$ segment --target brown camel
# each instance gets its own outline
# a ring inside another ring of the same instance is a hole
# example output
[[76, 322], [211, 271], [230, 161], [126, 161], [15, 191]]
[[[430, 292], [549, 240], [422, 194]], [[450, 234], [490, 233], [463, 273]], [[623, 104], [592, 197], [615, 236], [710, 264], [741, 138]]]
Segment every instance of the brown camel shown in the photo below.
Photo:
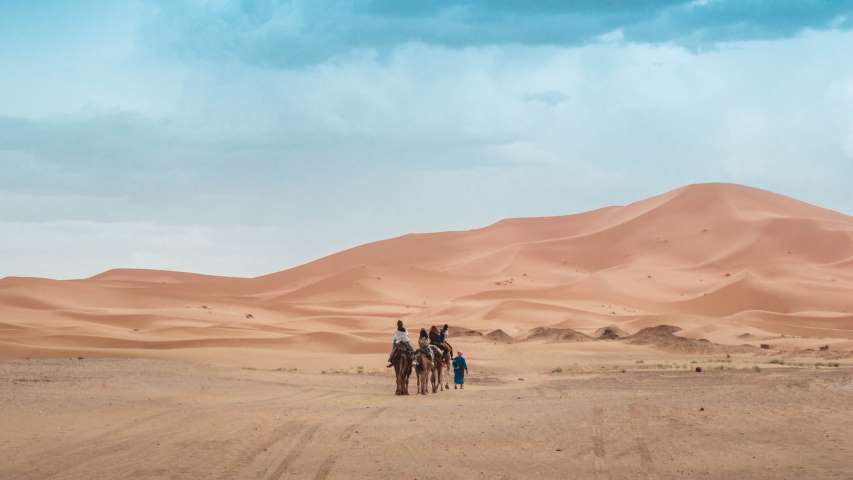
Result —
[[448, 356], [448, 352], [442, 352], [442, 350], [437, 347], [431, 346], [433, 353], [435, 373], [435, 381], [433, 381], [433, 394], [440, 390], [449, 389], [445, 375], [449, 375], [450, 367], [450, 357]]
[[418, 350], [416, 354], [416, 358], [418, 362], [416, 369], [417, 379], [418, 393], [424, 395], [428, 393], [430, 380], [435, 384], [435, 366], [433, 361], [429, 354], [422, 350]]
[[453, 347], [447, 342], [445, 342], [444, 345], [446, 349], [445, 355], [443, 357], [443, 362], [444, 360], [446, 374], [444, 377], [444, 388], [449, 390], [449, 378], [451, 377], [452, 369]]
[[411, 351], [400, 351], [396, 353], [393, 364], [396, 378], [396, 395], [409, 395], [408, 388], [413, 362]]

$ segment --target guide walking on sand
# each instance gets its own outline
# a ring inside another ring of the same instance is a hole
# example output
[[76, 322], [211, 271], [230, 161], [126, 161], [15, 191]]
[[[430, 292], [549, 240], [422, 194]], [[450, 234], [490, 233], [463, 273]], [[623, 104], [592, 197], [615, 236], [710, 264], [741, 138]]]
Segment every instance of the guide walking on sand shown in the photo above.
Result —
[[461, 388], [459, 389], [464, 389], [464, 376], [468, 373], [468, 369], [466, 360], [464, 357], [462, 352], [460, 351], [453, 361], [454, 375], [454, 389]]

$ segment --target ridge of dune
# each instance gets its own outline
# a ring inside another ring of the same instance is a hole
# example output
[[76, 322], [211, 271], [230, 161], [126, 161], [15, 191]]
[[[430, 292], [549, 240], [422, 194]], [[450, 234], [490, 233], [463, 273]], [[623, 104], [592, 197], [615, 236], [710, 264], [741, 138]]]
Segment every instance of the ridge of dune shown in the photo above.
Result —
[[[732, 184], [711, 183], [691, 185], [622, 206], [613, 206], [571, 215], [506, 219], [472, 230], [410, 234], [357, 246], [293, 268], [253, 278], [241, 278], [147, 269], [112, 269], [86, 279], [62, 281], [22, 277], [0, 278], [0, 316], [9, 327], [0, 329], [0, 341], [60, 349], [62, 339], [94, 337], [101, 348], [113, 337], [120, 345], [155, 345], [158, 339], [175, 346], [232, 345], [221, 340], [223, 333], [239, 327], [264, 335], [272, 331], [283, 336], [274, 343], [311, 351], [314, 340], [333, 350], [340, 337], [324, 336], [324, 332], [348, 334], [344, 351], [361, 351], [353, 344], [360, 335], [387, 331], [390, 320], [401, 317], [414, 324], [449, 323], [489, 331], [524, 332], [536, 327], [578, 328], [587, 333], [606, 326], [630, 331], [661, 318], [688, 331], [706, 332], [755, 324], [763, 330], [850, 338], [853, 282], [853, 217], [760, 189]], [[202, 323], [190, 329], [182, 326], [193, 320]], [[259, 348], [270, 340], [257, 340]], [[719, 338], [736, 336], [720, 333]]]

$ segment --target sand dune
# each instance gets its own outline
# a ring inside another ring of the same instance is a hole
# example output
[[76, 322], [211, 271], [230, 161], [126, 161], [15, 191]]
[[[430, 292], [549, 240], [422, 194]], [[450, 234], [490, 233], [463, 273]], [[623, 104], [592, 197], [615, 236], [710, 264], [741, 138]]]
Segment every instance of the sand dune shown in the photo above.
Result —
[[255, 278], [232, 278], [171, 271], [114, 269], [87, 279], [66, 281], [12, 277], [0, 280], [0, 339], [2, 356], [13, 357], [28, 354], [68, 354], [106, 350], [131, 354], [149, 349], [276, 348], [307, 352], [367, 353], [385, 351], [393, 321], [401, 317], [412, 327], [444, 322], [488, 332], [496, 330], [516, 338], [534, 328], [573, 329], [586, 336], [607, 325], [635, 333], [641, 328], [666, 323], [683, 328], [679, 336], [708, 336], [717, 341], [739, 343], [737, 334], [795, 335], [810, 338], [853, 339], [853, 217], [762, 190], [732, 184], [703, 184], [689, 186], [628, 205], [565, 216], [503, 220], [487, 227], [466, 231], [406, 235], [357, 247], [284, 271]]

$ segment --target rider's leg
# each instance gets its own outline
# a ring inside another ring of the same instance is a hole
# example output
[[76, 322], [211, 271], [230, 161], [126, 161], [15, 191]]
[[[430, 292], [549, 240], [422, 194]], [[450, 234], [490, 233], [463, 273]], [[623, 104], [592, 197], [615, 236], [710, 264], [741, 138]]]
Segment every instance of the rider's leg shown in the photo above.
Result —
[[398, 353], [398, 351], [400, 347], [395, 344], [392, 346], [392, 350], [390, 354], [389, 353], [388, 363], [387, 367], [392, 367], [395, 360]]

